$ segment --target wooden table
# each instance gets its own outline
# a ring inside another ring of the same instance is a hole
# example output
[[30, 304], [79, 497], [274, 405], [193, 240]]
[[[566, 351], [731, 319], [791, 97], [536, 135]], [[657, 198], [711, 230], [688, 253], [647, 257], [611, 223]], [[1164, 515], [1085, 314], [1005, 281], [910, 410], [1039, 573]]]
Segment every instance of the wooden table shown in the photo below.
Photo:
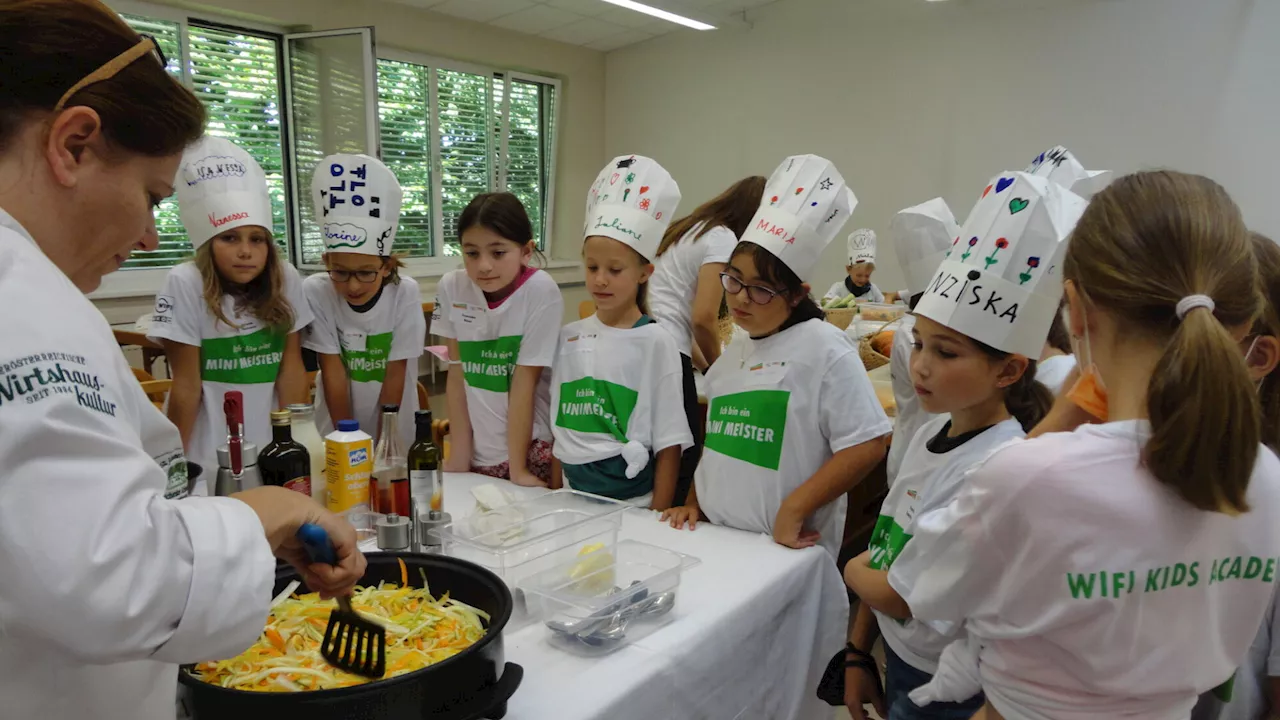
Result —
[[113, 327], [113, 334], [119, 346], [123, 347], [136, 346], [141, 347], [143, 359], [143, 368], [148, 374], [155, 375], [153, 366], [156, 360], [163, 359], [167, 360], [163, 346], [149, 339], [144, 333], [133, 330], [124, 329]]

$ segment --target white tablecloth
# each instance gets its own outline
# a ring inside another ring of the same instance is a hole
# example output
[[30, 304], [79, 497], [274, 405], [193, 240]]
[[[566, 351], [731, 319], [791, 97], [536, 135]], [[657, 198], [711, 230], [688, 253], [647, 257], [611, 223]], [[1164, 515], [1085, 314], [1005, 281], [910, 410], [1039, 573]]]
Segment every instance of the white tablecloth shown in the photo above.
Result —
[[[674, 620], [648, 637], [603, 658], [584, 658], [555, 649], [546, 641], [547, 630], [539, 622], [505, 634], [507, 660], [524, 666], [525, 679], [509, 705], [509, 720], [584, 720], [596, 718], [615, 720], [696, 719], [829, 720], [833, 710], [815, 698], [815, 688], [826, 662], [844, 644], [849, 608], [843, 582], [833, 560], [820, 547], [799, 551], [777, 546], [770, 537], [702, 524], [694, 531], [672, 529], [649, 510], [626, 510], [619, 538], [638, 540], [697, 557], [703, 563], [683, 573]], [[446, 475], [445, 508], [458, 519], [475, 511], [470, 488], [494, 481], [478, 474]], [[503, 487], [522, 496], [544, 492], [503, 483]]]

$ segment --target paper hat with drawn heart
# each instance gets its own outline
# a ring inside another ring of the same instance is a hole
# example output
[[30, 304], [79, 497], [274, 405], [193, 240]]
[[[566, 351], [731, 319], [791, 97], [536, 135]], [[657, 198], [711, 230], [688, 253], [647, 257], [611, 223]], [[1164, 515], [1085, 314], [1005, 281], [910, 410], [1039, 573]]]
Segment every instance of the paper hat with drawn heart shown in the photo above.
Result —
[[946, 202], [941, 198], [935, 198], [924, 203], [899, 211], [891, 222], [890, 231], [892, 240], [905, 277], [907, 287], [912, 294], [921, 292], [928, 283], [952, 245], [960, 235], [960, 228]]
[[668, 172], [654, 160], [643, 156], [629, 155], [615, 158], [599, 173], [588, 194], [584, 238], [598, 235], [612, 238], [630, 246], [646, 259], [652, 261], [681, 199], [679, 187]]
[[1086, 170], [1068, 149], [1059, 145], [1039, 154], [1024, 172], [1034, 176], [1045, 178], [1072, 191], [1076, 195], [1088, 199], [1108, 185], [1115, 178], [1111, 170], [1095, 171]]
[[175, 181], [175, 188], [182, 222], [192, 244], [197, 249], [220, 233], [245, 226], [261, 226], [270, 231], [273, 227], [273, 213], [265, 175], [258, 163], [242, 148], [223, 138], [205, 136], [185, 150]]
[[786, 158], [768, 180], [761, 205], [741, 238], [741, 242], [752, 242], [764, 248], [782, 261], [804, 282], [809, 281], [819, 256], [846, 223], [857, 204], [857, 199], [831, 161], [815, 155], [799, 155]]
[[1061, 267], [1068, 237], [1088, 203], [1062, 186], [1046, 179], [1018, 172], [1007, 172], [997, 176], [987, 185], [945, 258], [926, 287], [915, 312], [999, 350], [1037, 359], [1040, 355], [1062, 295]]
[[326, 252], [353, 253], [385, 257], [391, 255], [399, 222], [402, 199], [402, 189], [394, 173], [378, 159], [364, 154], [335, 154], [327, 157], [316, 166], [312, 182], [312, 195], [315, 220], [320, 226]]
[[874, 231], [866, 228], [861, 228], [853, 232], [848, 238], [848, 265], [856, 265], [862, 263], [874, 264], [876, 259], [876, 245], [877, 239]]

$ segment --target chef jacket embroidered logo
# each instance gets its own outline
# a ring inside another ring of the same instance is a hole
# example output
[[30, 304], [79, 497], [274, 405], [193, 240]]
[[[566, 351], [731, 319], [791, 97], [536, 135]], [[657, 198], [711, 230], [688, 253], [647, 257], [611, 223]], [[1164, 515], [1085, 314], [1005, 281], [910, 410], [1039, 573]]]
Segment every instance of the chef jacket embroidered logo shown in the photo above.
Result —
[[275, 382], [283, 352], [285, 336], [269, 328], [263, 328], [254, 332], [234, 337], [222, 338], [207, 338], [202, 341], [201, 357], [202, 363], [202, 380], [232, 384], [258, 384]]
[[383, 382], [392, 345], [393, 333], [389, 332], [367, 336], [364, 350], [358, 350], [343, 348], [341, 354], [350, 379], [354, 382]]
[[57, 352], [49, 352], [24, 357], [6, 363], [0, 367], [0, 409], [20, 400], [29, 405], [44, 401], [56, 394], [74, 396], [79, 405], [113, 417], [116, 417], [117, 404], [106, 399], [102, 393], [106, 386], [99, 376], [85, 369], [85, 359], [81, 356]]
[[778, 469], [783, 445], [787, 408], [790, 392], [782, 390], [753, 390], [717, 397], [712, 400], [707, 423], [706, 447], [727, 456], [775, 471]]
[[579, 380], [562, 383], [560, 387], [560, 404], [556, 420], [556, 426], [583, 433], [599, 433], [609, 435], [621, 442], [626, 443], [629, 420], [637, 404], [638, 395], [636, 391], [621, 385], [588, 377]]
[[480, 389], [503, 393], [509, 392], [510, 378], [522, 340], [521, 334], [480, 341], [459, 341], [458, 346], [460, 359], [463, 365], [464, 377], [468, 385]]

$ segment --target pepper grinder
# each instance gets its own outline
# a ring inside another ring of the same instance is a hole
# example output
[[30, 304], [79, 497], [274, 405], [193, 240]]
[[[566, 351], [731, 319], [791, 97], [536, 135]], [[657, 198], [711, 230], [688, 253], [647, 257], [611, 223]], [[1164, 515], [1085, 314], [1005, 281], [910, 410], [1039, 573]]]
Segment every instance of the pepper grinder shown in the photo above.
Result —
[[377, 547], [383, 551], [409, 551], [411, 543], [411, 525], [408, 518], [393, 513], [376, 517], [375, 528]]
[[444, 541], [435, 531], [451, 524], [452, 520], [450, 513], [430, 509], [429, 505], [418, 512], [415, 531], [417, 538], [418, 551], [423, 553], [444, 554]]

